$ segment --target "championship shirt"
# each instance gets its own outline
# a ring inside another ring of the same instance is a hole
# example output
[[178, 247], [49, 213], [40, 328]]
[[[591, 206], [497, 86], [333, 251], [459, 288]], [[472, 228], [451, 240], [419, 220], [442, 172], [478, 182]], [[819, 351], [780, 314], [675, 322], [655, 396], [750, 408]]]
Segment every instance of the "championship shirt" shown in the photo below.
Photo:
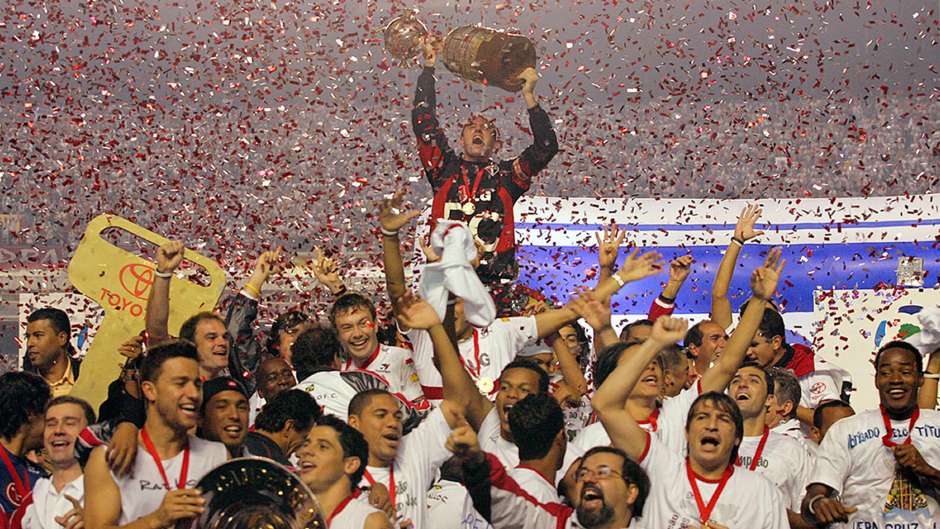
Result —
[[829, 486], [839, 493], [843, 504], [854, 506], [859, 510], [849, 516], [848, 528], [937, 529], [940, 525], [940, 507], [937, 500], [937, 492], [931, 489], [914, 473], [899, 469], [889, 444], [904, 444], [908, 438], [928, 464], [935, 468], [940, 468], [940, 411], [922, 409], [914, 422], [889, 420], [892, 430], [890, 439], [883, 439], [886, 434], [885, 419], [879, 410], [870, 410], [840, 420], [831, 427], [819, 448], [811, 481]]
[[380, 344], [362, 366], [356, 366], [352, 359], [347, 359], [341, 367], [341, 371], [348, 372], [358, 371], [373, 375], [386, 383], [390, 392], [398, 396], [412, 407], [418, 409], [427, 408], [426, 400], [422, 390], [415, 364], [411, 351], [398, 347]]
[[810, 456], [801, 442], [779, 433], [767, 430], [767, 436], [743, 436], [738, 455], [739, 470], [751, 470], [765, 477], [778, 488], [784, 498], [786, 507], [793, 512], [799, 513], [812, 465]]
[[396, 523], [411, 519], [416, 529], [427, 528], [427, 492], [436, 478], [440, 466], [452, 455], [445, 446], [451, 431], [441, 409], [437, 407], [422, 421], [420, 425], [401, 439], [396, 459], [391, 467], [378, 467], [368, 466], [359, 486], [368, 487], [373, 483], [381, 483], [388, 488], [391, 503], [395, 506], [399, 519]]
[[[490, 326], [482, 329], [475, 329], [471, 337], [458, 343], [458, 351], [464, 366], [482, 393], [493, 401], [497, 391], [496, 384], [504, 367], [516, 358], [517, 354], [528, 344], [537, 340], [537, 325], [534, 317], [512, 317], [495, 320]], [[433, 345], [429, 334], [426, 330], [411, 329], [406, 334], [414, 349], [414, 359], [425, 395], [435, 406], [443, 399], [442, 378], [433, 361]]]
[[508, 470], [508, 474], [516, 483], [530, 494], [541, 503], [549, 503], [551, 502], [560, 503], [560, 499], [555, 484], [537, 471], [531, 468], [520, 465], [512, 469]]
[[[144, 446], [139, 445], [131, 472], [127, 476], [117, 477], [111, 471], [111, 476], [121, 493], [121, 514], [117, 525], [125, 525], [153, 512], [159, 507], [169, 489], [162, 476], [152, 456]], [[203, 476], [216, 467], [226, 462], [228, 458], [227, 448], [221, 443], [203, 440], [189, 435], [188, 440], [189, 460], [185, 475], [185, 484], [183, 488], [193, 488]], [[170, 487], [175, 490], [178, 482], [183, 477], [185, 449], [175, 456], [161, 462]]]
[[[638, 421], [639, 426], [657, 437], [671, 451], [678, 454], [686, 454], [686, 443], [685, 428], [688, 412], [692, 404], [701, 392], [700, 383], [696, 383], [690, 388], [684, 390], [674, 397], [665, 399], [662, 405], [652, 413], [648, 419], [643, 421]], [[575, 439], [573, 443], [582, 454], [595, 446], [611, 446], [611, 440], [602, 423], [596, 422], [585, 428]]]
[[[730, 465], [722, 480], [710, 480], [698, 476], [687, 467], [687, 458], [669, 450], [656, 436], [647, 435], [648, 445], [638, 462], [650, 476], [651, 490], [644, 508], [643, 521], [647, 527], [661, 529], [699, 528], [706, 519], [730, 528], [788, 529], [785, 500], [773, 484], [761, 475]], [[703, 512], [714, 501], [713, 508], [703, 521]]]
[[494, 529], [475, 509], [469, 494], [465, 487], [457, 482], [442, 479], [435, 483], [427, 493], [428, 527], [435, 529]]

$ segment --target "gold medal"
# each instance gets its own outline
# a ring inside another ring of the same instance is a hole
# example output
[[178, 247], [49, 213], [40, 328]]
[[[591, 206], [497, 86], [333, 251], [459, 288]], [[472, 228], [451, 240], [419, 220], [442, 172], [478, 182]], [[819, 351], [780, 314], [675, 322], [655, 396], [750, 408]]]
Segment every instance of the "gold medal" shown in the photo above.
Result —
[[463, 204], [461, 209], [464, 214], [468, 216], [473, 215], [475, 212], [475, 206], [473, 202], [467, 202]]
[[493, 380], [487, 377], [481, 377], [477, 379], [476, 384], [481, 393], [485, 395], [489, 395], [493, 391], [495, 384]]

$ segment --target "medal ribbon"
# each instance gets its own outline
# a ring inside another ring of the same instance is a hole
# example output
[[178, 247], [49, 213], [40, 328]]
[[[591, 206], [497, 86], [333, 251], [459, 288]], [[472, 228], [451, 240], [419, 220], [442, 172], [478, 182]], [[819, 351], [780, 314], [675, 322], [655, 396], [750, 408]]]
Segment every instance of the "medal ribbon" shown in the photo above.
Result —
[[[141, 438], [146, 449], [154, 461], [166, 487], [166, 490], [172, 490], [171, 486], [161, 460], [151, 439], [145, 427], [141, 431]], [[190, 450], [188, 444], [183, 451], [183, 460], [179, 478], [177, 482], [177, 488], [182, 490], [186, 486], [189, 463]]]
[[344, 499], [341, 503], [337, 505], [329, 516], [327, 520], [327, 524], [330, 525], [332, 524], [333, 520], [353, 499], [357, 498], [360, 494], [360, 489], [356, 489], [356, 490]]
[[21, 479], [8, 455], [5, 447], [0, 446], [0, 459], [2, 459], [5, 466], [14, 483], [15, 488], [20, 497], [20, 501], [24, 501], [29, 494], [31, 489], [29, 478], [28, 468], [24, 469], [23, 479]]
[[[887, 447], [892, 448], [899, 445], [892, 440], [893, 434], [893, 428], [886, 410], [882, 404], [880, 409], [886, 430], [886, 435], [882, 438], [883, 444]], [[919, 417], [920, 412], [919, 408], [915, 408], [910, 419], [907, 438], [900, 444], [903, 445], [907, 445], [911, 444], [911, 436], [915, 424]]]
[[[389, 485], [388, 487], [390, 499], [393, 508], [397, 509], [396, 498], [396, 487], [394, 475], [394, 463], [392, 463], [389, 468]], [[365, 477], [370, 486], [375, 486], [376, 481], [367, 468], [364, 473], [364, 477]]]
[[464, 183], [463, 187], [467, 198], [466, 202], [472, 203], [480, 185], [482, 178], [486, 171], [486, 167], [480, 168], [477, 172], [472, 189], [470, 187], [469, 181], [467, 177], [467, 171], [466, 167], [462, 167], [462, 176]]
[[[381, 348], [381, 344], [377, 344], [376, 348], [361, 368], [357, 367], [355, 369], [365, 370], [377, 357], [379, 353]], [[343, 371], [349, 371], [351, 366], [353, 366], [353, 360], [351, 354], [344, 365]]]
[[[762, 435], [754, 455], [751, 463], [748, 469], [750, 471], [754, 471], [758, 464], [761, 455], [765, 447], [766, 442], [769, 436], [770, 429], [765, 426], [764, 431]], [[742, 466], [742, 460], [739, 455], [736, 462], [736, 466]]]
[[707, 524], [711, 513], [716, 505], [722, 492], [733, 473], [734, 468], [733, 465], [728, 465], [724, 471], [718, 485], [706, 506], [703, 501], [697, 484], [697, 480], [692, 469], [688, 459], [686, 459], [687, 478], [694, 496], [700, 516], [700, 520], [702, 524]]
[[479, 379], [481, 373], [480, 356], [480, 351], [478, 335], [478, 331], [474, 328], [473, 334], [474, 356], [476, 367], [475, 371], [468, 366], [462, 354], [458, 354], [458, 358], [465, 369], [471, 376], [475, 382]]

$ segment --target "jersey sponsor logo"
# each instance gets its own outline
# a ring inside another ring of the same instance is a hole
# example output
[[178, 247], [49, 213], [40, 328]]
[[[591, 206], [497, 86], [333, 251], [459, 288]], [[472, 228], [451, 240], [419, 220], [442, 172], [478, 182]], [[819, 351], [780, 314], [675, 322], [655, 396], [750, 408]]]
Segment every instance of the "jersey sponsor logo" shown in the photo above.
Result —
[[[172, 488], [168, 488], [164, 483], [156, 482], [151, 482], [148, 480], [139, 479], [138, 482], [141, 491], [173, 490], [175, 487], [175, 482]], [[193, 488], [197, 485], [198, 481], [196, 480], [187, 480], [186, 488]]]

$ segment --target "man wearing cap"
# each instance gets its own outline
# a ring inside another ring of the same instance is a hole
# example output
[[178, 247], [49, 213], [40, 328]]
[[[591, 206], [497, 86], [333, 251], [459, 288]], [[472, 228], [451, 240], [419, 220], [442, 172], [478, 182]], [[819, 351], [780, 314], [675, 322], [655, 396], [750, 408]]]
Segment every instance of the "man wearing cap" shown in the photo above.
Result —
[[250, 455], [245, 446], [245, 440], [248, 433], [249, 406], [247, 394], [244, 387], [233, 378], [224, 376], [211, 379], [203, 383], [203, 396], [199, 434], [205, 440], [220, 442], [226, 446], [231, 458]]

